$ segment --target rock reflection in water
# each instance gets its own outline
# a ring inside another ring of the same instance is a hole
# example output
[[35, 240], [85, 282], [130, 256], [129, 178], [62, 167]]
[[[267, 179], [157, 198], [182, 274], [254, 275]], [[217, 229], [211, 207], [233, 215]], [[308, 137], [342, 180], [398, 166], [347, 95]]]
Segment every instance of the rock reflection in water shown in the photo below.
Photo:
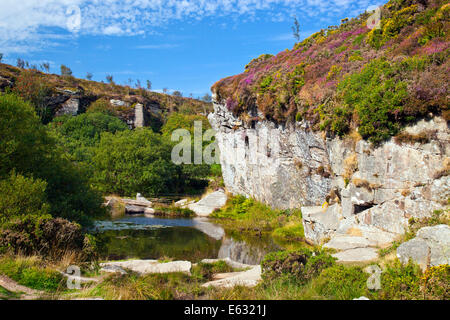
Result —
[[247, 242], [243, 241], [237, 241], [232, 238], [225, 237], [222, 241], [222, 244], [219, 250], [218, 257], [219, 259], [230, 258], [231, 260], [245, 264], [254, 265], [259, 264], [267, 253], [278, 249], [278, 247], [272, 242], [267, 239], [261, 239], [260, 245], [253, 245]]
[[98, 235], [103, 258], [112, 259], [126, 259], [130, 258], [149, 259], [155, 259], [166, 257], [197, 262], [205, 258], [229, 258], [234, 261], [246, 264], [259, 264], [267, 253], [277, 249], [271, 238], [252, 237], [240, 238], [227, 236], [223, 228], [211, 222], [206, 218], [182, 219], [172, 219], [138, 216], [128, 216], [114, 221], [97, 221], [93, 231]]

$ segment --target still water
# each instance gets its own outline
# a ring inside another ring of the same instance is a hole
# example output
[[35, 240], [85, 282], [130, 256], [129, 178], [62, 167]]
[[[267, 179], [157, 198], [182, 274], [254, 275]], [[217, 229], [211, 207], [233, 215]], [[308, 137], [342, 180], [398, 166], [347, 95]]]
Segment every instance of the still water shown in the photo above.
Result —
[[100, 251], [103, 259], [114, 260], [135, 258], [140, 259], [159, 259], [170, 258], [176, 260], [187, 260], [193, 262], [197, 262], [205, 258], [229, 258], [235, 261], [247, 264], [258, 264], [263, 258], [266, 253], [280, 248], [268, 237], [256, 237], [237, 235], [230, 236], [218, 225], [211, 222], [205, 218], [195, 218], [191, 219], [181, 218], [163, 218], [140, 216], [126, 216], [117, 220], [96, 222], [95, 231], [100, 243]]

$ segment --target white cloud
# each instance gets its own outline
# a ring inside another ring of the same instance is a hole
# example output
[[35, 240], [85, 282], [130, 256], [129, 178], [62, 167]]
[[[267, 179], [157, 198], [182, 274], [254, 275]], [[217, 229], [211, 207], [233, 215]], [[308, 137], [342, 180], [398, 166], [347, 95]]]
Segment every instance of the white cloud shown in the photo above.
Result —
[[172, 21], [187, 19], [194, 19], [199, 20], [206, 17], [221, 17], [228, 16], [252, 21], [259, 12], [269, 12], [275, 21], [282, 21], [291, 17], [293, 12], [310, 16], [325, 14], [330, 11], [343, 12], [363, 10], [369, 6], [369, 0], [222, 0], [37, 0], [0, 0], [0, 52], [13, 52], [38, 49], [54, 44], [58, 41], [53, 36], [101, 35], [118, 36], [154, 33], [156, 28], [167, 24]]
[[178, 44], [164, 43], [162, 44], [152, 44], [136, 46], [136, 49], [169, 49], [179, 47], [179, 45]]

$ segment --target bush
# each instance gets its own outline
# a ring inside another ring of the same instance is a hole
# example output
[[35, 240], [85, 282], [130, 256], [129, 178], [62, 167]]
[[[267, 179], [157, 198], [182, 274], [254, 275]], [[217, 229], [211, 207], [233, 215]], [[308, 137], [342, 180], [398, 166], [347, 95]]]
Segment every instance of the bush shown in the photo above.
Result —
[[0, 96], [0, 134], [2, 138], [0, 142], [0, 179], [7, 177], [13, 170], [17, 173], [26, 177], [31, 176], [36, 180], [45, 181], [47, 185], [45, 189], [47, 201], [50, 206], [49, 213], [55, 216], [59, 216], [85, 224], [89, 224], [91, 217], [102, 215], [105, 211], [101, 208], [102, 200], [100, 195], [91, 188], [85, 175], [67, 159], [63, 151], [59, 149], [54, 139], [50, 137], [45, 128], [40, 122], [30, 104], [26, 103], [15, 95], [7, 94]]
[[24, 71], [17, 77], [13, 91], [16, 94], [32, 104], [37, 114], [43, 123], [48, 123], [51, 119], [52, 115], [52, 111], [47, 106], [46, 97], [50, 96], [52, 91], [51, 87], [47, 84], [43, 78], [37, 74], [31, 71]]
[[86, 109], [86, 113], [96, 113], [98, 112], [103, 113], [109, 115], [115, 115], [116, 113], [114, 108], [107, 99], [99, 99], [88, 105], [90, 106]]
[[328, 299], [349, 300], [362, 296], [366, 294], [366, 283], [369, 275], [365, 273], [361, 267], [349, 267], [341, 265], [336, 265], [322, 271], [319, 276], [314, 282], [314, 285], [319, 293]]
[[[342, 95], [346, 108], [350, 110], [354, 109], [358, 117], [359, 123], [359, 132], [362, 137], [374, 143], [378, 143], [398, 133], [400, 129], [400, 124], [397, 120], [399, 114], [403, 113], [403, 105], [407, 96], [407, 86], [405, 82], [394, 79], [395, 71], [389, 62], [382, 60], [376, 60], [366, 65], [360, 73], [356, 73], [343, 80], [338, 86], [338, 90]], [[347, 118], [347, 113], [343, 113], [342, 116]], [[342, 118], [338, 118], [343, 121], [349, 121]], [[336, 130], [337, 134], [342, 130]]]
[[53, 259], [57, 259], [63, 256], [67, 253], [77, 252], [81, 257], [83, 248], [85, 247], [85, 238], [82, 232], [80, 225], [73, 223], [61, 218], [52, 218], [48, 216], [35, 216], [29, 215], [20, 218], [16, 218], [7, 223], [3, 224], [0, 230], [0, 247], [5, 251], [9, 251], [15, 254], [33, 255], [38, 255]]
[[12, 172], [8, 178], [4, 180], [0, 180], [0, 226], [5, 223], [15, 218], [31, 215], [36, 216], [43, 216], [48, 214], [49, 210], [49, 206], [47, 202], [47, 197], [45, 191], [47, 185], [45, 181], [39, 180], [35, 180], [32, 178], [27, 178]]
[[410, 261], [408, 264], [404, 265], [397, 259], [393, 263], [387, 266], [381, 275], [381, 285], [382, 289], [378, 296], [382, 299], [393, 300], [400, 300], [423, 299], [423, 295], [420, 290], [422, 273], [419, 266], [416, 265]]
[[321, 271], [334, 265], [335, 263], [335, 259], [325, 252], [319, 251], [312, 251], [306, 248], [290, 251], [280, 251], [267, 254], [261, 264], [263, 273], [263, 279], [269, 281], [279, 277], [294, 277], [303, 284], [317, 276]]
[[422, 289], [424, 293], [424, 299], [448, 300], [450, 296], [450, 266], [447, 264], [428, 268], [425, 272], [422, 279], [424, 283]]
[[157, 134], [146, 128], [140, 128], [132, 131], [120, 131], [115, 134], [107, 133], [102, 134], [101, 140], [93, 158], [95, 170], [93, 180], [97, 187], [104, 193], [115, 193], [123, 195], [133, 195], [139, 192], [145, 195], [150, 195], [167, 194], [179, 190], [181, 181], [177, 179], [179, 171], [176, 165], [171, 162], [171, 151], [172, 145], [166, 138]]
[[87, 170], [87, 175], [93, 176], [93, 169], [92, 165], [95, 148], [99, 145], [101, 134], [104, 132], [114, 133], [120, 131], [128, 130], [127, 125], [121, 120], [114, 116], [99, 112], [90, 112], [76, 116], [63, 116], [55, 118], [49, 125], [50, 130], [54, 135], [59, 145], [71, 156], [71, 160], [75, 161], [81, 167]]

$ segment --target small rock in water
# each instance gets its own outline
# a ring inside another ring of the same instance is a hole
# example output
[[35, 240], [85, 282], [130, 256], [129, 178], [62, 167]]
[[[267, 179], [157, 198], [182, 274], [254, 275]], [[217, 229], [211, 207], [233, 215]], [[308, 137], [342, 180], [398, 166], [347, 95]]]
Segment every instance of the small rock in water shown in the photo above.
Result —
[[125, 208], [126, 213], [129, 214], [140, 214], [144, 213], [145, 209], [145, 207], [138, 206], [132, 205], [126, 205]]

